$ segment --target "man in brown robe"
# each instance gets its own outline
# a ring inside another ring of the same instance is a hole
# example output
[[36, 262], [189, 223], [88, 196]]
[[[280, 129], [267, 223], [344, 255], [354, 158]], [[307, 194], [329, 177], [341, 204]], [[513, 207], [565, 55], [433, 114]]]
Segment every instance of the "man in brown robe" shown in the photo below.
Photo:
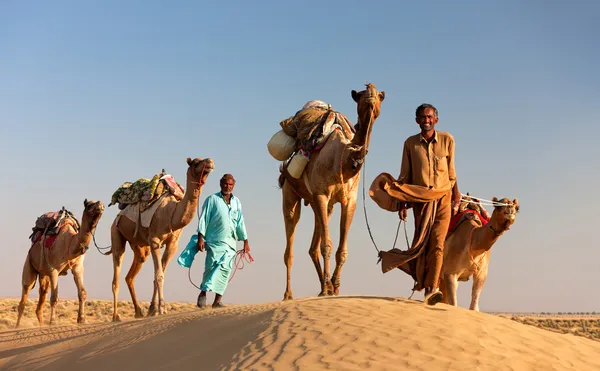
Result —
[[398, 268], [411, 275], [416, 282], [414, 290], [420, 291], [425, 287], [425, 304], [434, 305], [444, 299], [438, 288], [439, 278], [443, 260], [443, 248], [451, 217], [457, 212], [460, 201], [460, 193], [457, 186], [454, 159], [455, 142], [451, 134], [434, 130], [438, 120], [438, 110], [431, 104], [422, 104], [416, 110], [416, 121], [422, 131], [418, 134], [408, 137], [404, 143], [400, 175], [396, 181], [390, 174], [383, 173], [376, 177], [369, 192], [372, 199], [381, 207], [390, 211], [397, 211], [401, 219], [406, 220], [409, 208], [413, 208], [415, 220], [415, 233], [412, 245], [406, 252], [396, 249], [380, 253], [383, 273]]

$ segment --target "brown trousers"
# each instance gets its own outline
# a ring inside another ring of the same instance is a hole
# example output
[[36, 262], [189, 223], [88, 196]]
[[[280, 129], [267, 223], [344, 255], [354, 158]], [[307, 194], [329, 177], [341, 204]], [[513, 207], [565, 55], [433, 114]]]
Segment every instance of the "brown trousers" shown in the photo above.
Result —
[[[430, 235], [425, 248], [425, 275], [424, 286], [427, 294], [428, 293], [438, 288], [439, 279], [443, 261], [443, 252], [445, 239], [447, 234], [451, 217], [451, 193], [440, 199], [434, 218], [434, 222], [431, 231]], [[413, 210], [415, 218], [415, 226], [420, 225], [420, 221], [416, 219], [421, 215], [424, 204], [418, 203], [414, 205]]]

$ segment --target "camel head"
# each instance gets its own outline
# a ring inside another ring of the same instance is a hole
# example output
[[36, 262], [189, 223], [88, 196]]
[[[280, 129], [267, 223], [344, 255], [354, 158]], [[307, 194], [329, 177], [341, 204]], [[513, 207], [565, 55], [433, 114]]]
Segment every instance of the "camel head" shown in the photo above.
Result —
[[385, 91], [378, 92], [374, 84], [368, 83], [366, 85], [366, 89], [359, 92], [352, 90], [351, 95], [353, 99], [357, 104], [357, 111], [359, 119], [359, 122], [368, 122], [368, 115], [370, 115], [372, 110], [373, 115], [373, 119], [377, 119], [380, 113], [380, 106], [385, 97]]
[[187, 176], [190, 177], [201, 186], [205, 184], [208, 176], [214, 169], [214, 163], [212, 159], [208, 158], [205, 159], [199, 158], [192, 159], [188, 157], [187, 159], [187, 163], [189, 166], [187, 173]]
[[104, 204], [100, 201], [88, 201], [86, 198], [84, 201], [84, 215], [88, 217], [92, 221], [92, 225], [95, 226], [104, 212]]
[[516, 215], [519, 211], [519, 206], [518, 199], [511, 200], [507, 198], [503, 198], [499, 200], [497, 197], [493, 197], [492, 201], [500, 204], [494, 206], [494, 210], [492, 214], [492, 220], [496, 219], [495, 220], [496, 227], [499, 227], [500, 231], [497, 232], [505, 231], [510, 229], [510, 226], [514, 223], [516, 219]]

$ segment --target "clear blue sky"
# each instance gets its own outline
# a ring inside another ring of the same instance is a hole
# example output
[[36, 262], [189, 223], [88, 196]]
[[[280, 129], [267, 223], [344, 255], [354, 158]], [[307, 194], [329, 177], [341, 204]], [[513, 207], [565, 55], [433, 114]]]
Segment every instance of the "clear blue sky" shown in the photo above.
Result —
[[[323, 99], [356, 123], [356, 108], [349, 91], [362, 89], [368, 80], [387, 93], [374, 129], [365, 172], [367, 187], [378, 172], [399, 173], [402, 140], [417, 132], [413, 110], [422, 102], [435, 103], [441, 115], [437, 129], [452, 132], [457, 142], [456, 166], [461, 190], [485, 198], [518, 197], [522, 208], [515, 224], [493, 247], [489, 277], [480, 300], [482, 311], [600, 311], [597, 265], [600, 252], [592, 233], [597, 227], [600, 148], [595, 144], [599, 134], [600, 62], [598, 2], [520, 1], [431, 1], [426, 3], [345, 1], [262, 2], [134, 1], [50, 2], [0, 2], [0, 159], [4, 210], [0, 215], [2, 282], [0, 296], [20, 296], [21, 269], [29, 246], [27, 238], [37, 215], [65, 206], [81, 217], [84, 197], [109, 203], [111, 194], [122, 182], [151, 177], [163, 168], [184, 183], [187, 157], [212, 157], [217, 165], [200, 199], [218, 190], [218, 179], [226, 171], [237, 177], [236, 195], [242, 200], [255, 263], [235, 275], [224, 300], [231, 303], [253, 303], [281, 300], [285, 288], [284, 237], [280, 192], [276, 186], [279, 162], [270, 157], [265, 145], [283, 121], [310, 99]], [[342, 274], [341, 294], [409, 296], [413, 281], [401, 271], [382, 274], [367, 232], [360, 193], [358, 207], [350, 234], [349, 257]], [[320, 286], [308, 254], [313, 222], [312, 210], [304, 208], [296, 240], [293, 287], [296, 298], [317, 294]], [[85, 282], [89, 298], [111, 299], [112, 260], [93, 249], [85, 257]], [[173, 260], [166, 274], [165, 293], [167, 301], [194, 301], [198, 291], [188, 283], [187, 272]], [[391, 249], [398, 216], [381, 210], [367, 197], [367, 210], [378, 245]], [[152, 288], [152, 263], [149, 259], [136, 281], [139, 298], [149, 301]], [[111, 206], [100, 221], [96, 236], [102, 246], [110, 243], [109, 228], [118, 210]], [[77, 297], [71, 275], [59, 279], [60, 297]], [[131, 299], [123, 281], [133, 255], [128, 247], [122, 275], [120, 299]], [[471, 282], [459, 286], [459, 305], [468, 306]], [[179, 247], [180, 252], [195, 229], [196, 219], [185, 229]], [[339, 219], [337, 208], [332, 219], [332, 240], [337, 244]], [[191, 271], [196, 282], [200, 281], [202, 257]]]

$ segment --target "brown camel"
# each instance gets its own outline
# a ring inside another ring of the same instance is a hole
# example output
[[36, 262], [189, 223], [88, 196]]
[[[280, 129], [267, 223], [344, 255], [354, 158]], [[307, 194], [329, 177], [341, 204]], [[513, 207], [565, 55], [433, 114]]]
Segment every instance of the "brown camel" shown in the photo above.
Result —
[[[293, 299], [291, 284], [291, 273], [293, 258], [293, 245], [295, 229], [300, 218], [302, 199], [313, 208], [315, 224], [309, 254], [312, 259], [321, 284], [320, 296], [339, 294], [341, 269], [347, 258], [347, 236], [354, 216], [361, 167], [368, 150], [372, 128], [380, 113], [380, 106], [385, 97], [385, 92], [378, 92], [374, 84], [367, 84], [365, 90], [358, 92], [352, 90], [351, 95], [357, 106], [358, 118], [356, 135], [349, 142], [339, 130], [334, 131], [320, 150], [311, 154], [310, 160], [300, 178], [296, 180], [282, 167], [279, 182], [282, 188], [283, 212], [286, 234], [286, 247], [284, 259], [287, 270], [287, 281], [284, 301]], [[339, 244], [336, 254], [336, 266], [330, 280], [330, 260], [332, 245], [328, 226], [333, 207], [337, 203], [341, 203], [340, 234]], [[321, 268], [319, 253], [323, 256], [324, 269]]]
[[[490, 250], [499, 237], [515, 222], [519, 208], [518, 199], [510, 200], [506, 198], [499, 200], [494, 196], [493, 201], [497, 203], [487, 224], [473, 214], [464, 214], [452, 233], [448, 235], [445, 242], [443, 266], [440, 278], [440, 288], [444, 296], [444, 303], [457, 306], [457, 290], [459, 281], [466, 282], [473, 275], [472, 296], [470, 310], [479, 311], [479, 298], [488, 274], [490, 258]], [[487, 218], [484, 212], [483, 219]], [[468, 207], [475, 210], [478, 208]]]
[[24, 264], [22, 276], [22, 294], [18, 309], [18, 316], [15, 328], [19, 327], [29, 292], [35, 285], [36, 278], [39, 278], [39, 295], [36, 313], [40, 326], [43, 325], [43, 308], [49, 288], [51, 289], [51, 303], [50, 326], [54, 323], [56, 306], [58, 301], [58, 277], [66, 275], [71, 269], [78, 292], [79, 307], [77, 321], [79, 323], [85, 323], [85, 311], [86, 291], [83, 283], [84, 265], [83, 267], [85, 253], [88, 249], [97, 224], [104, 210], [104, 206], [101, 201], [89, 201], [85, 199], [84, 204], [84, 210], [79, 231], [71, 224], [66, 224], [58, 233], [50, 248], [43, 247], [46, 241], [43, 237], [32, 245], [29, 250]]
[[[143, 318], [143, 313], [137, 299], [134, 287], [134, 279], [151, 253], [154, 264], [154, 290], [151, 305], [148, 311], [148, 316], [166, 313], [163, 291], [163, 285], [166, 268], [177, 250], [179, 239], [184, 227], [192, 221], [198, 205], [198, 199], [208, 176], [214, 168], [214, 161], [209, 158], [205, 159], [199, 158], [193, 159], [187, 158], [188, 169], [186, 176], [186, 185], [184, 197], [178, 202], [174, 195], [169, 195], [156, 202], [161, 202], [154, 214], [148, 228], [138, 225], [136, 235], [136, 223], [125, 217], [117, 216], [111, 227], [111, 235], [114, 273], [112, 286], [114, 299], [113, 310], [113, 321], [119, 321], [120, 317], [117, 310], [117, 300], [119, 289], [119, 277], [127, 241], [131, 247], [134, 254], [132, 265], [125, 279], [131, 295], [135, 311], [135, 318]], [[165, 250], [161, 259], [160, 250], [164, 244]]]

